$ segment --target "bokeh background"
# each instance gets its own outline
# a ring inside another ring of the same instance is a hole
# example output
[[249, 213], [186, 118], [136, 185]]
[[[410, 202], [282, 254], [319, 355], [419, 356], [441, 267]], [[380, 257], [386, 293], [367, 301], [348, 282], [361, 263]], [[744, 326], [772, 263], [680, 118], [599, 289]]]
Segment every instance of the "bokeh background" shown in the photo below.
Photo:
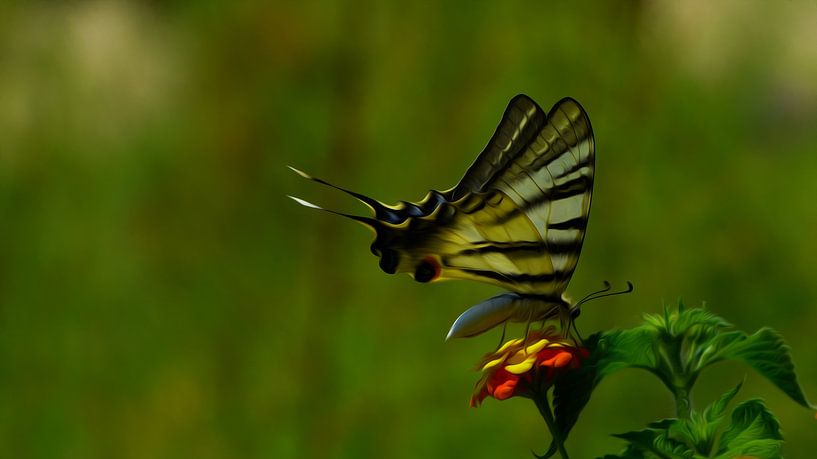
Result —
[[[406, 276], [386, 276], [368, 250], [371, 235], [360, 226], [297, 206], [284, 196], [289, 193], [334, 208], [360, 213], [366, 210], [339, 192], [302, 180], [284, 168], [288, 164], [388, 202], [420, 199], [428, 189], [452, 186], [490, 137], [509, 98], [524, 91], [546, 108], [569, 94], [589, 111], [597, 138], [597, 170], [593, 209], [583, 254], [569, 291], [577, 298], [607, 279], [618, 285], [633, 280], [635, 293], [589, 304], [579, 322], [583, 333], [638, 324], [642, 315], [683, 298], [688, 305], [705, 305], [747, 332], [767, 325], [784, 333], [808, 395], [817, 400], [817, 282], [817, 3], [752, 1], [622, 2], [324, 2], [4, 2], [0, 7], [0, 458], [309, 458], [524, 457], [547, 446], [546, 428], [530, 402], [520, 399], [468, 408], [475, 360], [496, 345], [498, 334], [446, 343], [442, 337], [461, 310], [498, 292], [492, 287], [460, 282], [419, 285]], [[601, 384], [567, 444], [574, 457], [587, 458], [620, 450], [621, 442], [609, 436], [672, 414], [673, 403], [658, 381], [643, 372], [619, 373]], [[693, 397], [700, 407], [748, 375], [740, 398], [763, 397], [782, 422], [788, 458], [810, 457], [817, 448], [817, 420], [771, 385], [741, 365], [721, 364], [702, 376]]]

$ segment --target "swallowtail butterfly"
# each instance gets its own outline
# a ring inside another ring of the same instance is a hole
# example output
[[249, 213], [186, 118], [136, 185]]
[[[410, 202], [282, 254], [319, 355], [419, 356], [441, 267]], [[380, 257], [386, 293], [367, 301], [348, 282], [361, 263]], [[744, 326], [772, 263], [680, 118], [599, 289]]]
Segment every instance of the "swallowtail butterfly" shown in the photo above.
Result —
[[[473, 336], [510, 321], [526, 322], [560, 319], [564, 327], [578, 312], [563, 295], [577, 264], [588, 221], [594, 177], [594, 139], [589, 118], [580, 104], [571, 98], [561, 99], [547, 114], [529, 97], [520, 94], [510, 101], [495, 132], [486, 146], [456, 186], [446, 191], [431, 191], [419, 202], [402, 202], [392, 207], [361, 194], [341, 188], [292, 168], [303, 177], [341, 190], [357, 198], [374, 210], [374, 218], [335, 213], [355, 220], [373, 229], [376, 235], [370, 250], [378, 257], [381, 269], [390, 274], [406, 272], [422, 283], [443, 279], [467, 279], [496, 285], [509, 290], [468, 309], [456, 320], [447, 338]], [[292, 199], [308, 207], [326, 210], [298, 198]]]

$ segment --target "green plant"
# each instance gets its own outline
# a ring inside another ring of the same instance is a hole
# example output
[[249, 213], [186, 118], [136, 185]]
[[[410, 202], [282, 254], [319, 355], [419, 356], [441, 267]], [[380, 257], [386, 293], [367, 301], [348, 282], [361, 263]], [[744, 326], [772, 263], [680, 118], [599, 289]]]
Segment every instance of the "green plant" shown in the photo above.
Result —
[[778, 421], [759, 398], [740, 402], [728, 415], [727, 408], [742, 386], [742, 382], [701, 411], [696, 411], [692, 406], [690, 394], [702, 371], [711, 365], [726, 360], [741, 361], [765, 377], [803, 407], [813, 409], [797, 380], [789, 350], [778, 333], [765, 327], [750, 335], [736, 330], [725, 320], [702, 308], [686, 309], [682, 303], [676, 308], [666, 308], [661, 315], [645, 315], [643, 324], [632, 329], [607, 331], [594, 334], [583, 343], [581, 353], [573, 352], [574, 362], [581, 357], [581, 364], [555, 375], [546, 386], [537, 386], [539, 390], [519, 393], [533, 399], [546, 421], [553, 438], [549, 450], [540, 458], [549, 458], [558, 452], [563, 458], [567, 457], [564, 442], [597, 385], [606, 377], [626, 368], [642, 369], [656, 376], [672, 394], [675, 401], [676, 417], [649, 423], [645, 429], [613, 435], [628, 443], [619, 455], [606, 455], [604, 459], [626, 459], [727, 458], [748, 457], [768, 459], [780, 458], [783, 441]]

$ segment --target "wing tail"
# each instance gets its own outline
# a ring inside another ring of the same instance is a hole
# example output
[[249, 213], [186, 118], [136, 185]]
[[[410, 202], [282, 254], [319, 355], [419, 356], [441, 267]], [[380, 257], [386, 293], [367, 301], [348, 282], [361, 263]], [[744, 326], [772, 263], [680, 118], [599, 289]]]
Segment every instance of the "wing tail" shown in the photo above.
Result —
[[396, 224], [406, 218], [400, 215], [393, 209], [377, 200], [362, 194], [344, 188], [333, 184], [322, 179], [310, 175], [292, 166], [286, 166], [291, 170], [303, 178], [322, 184], [341, 191], [354, 197], [369, 207], [374, 212], [377, 219], [389, 223]]
[[286, 195], [290, 198], [302, 206], [326, 212], [345, 217], [361, 223], [365, 226], [376, 231], [382, 225], [378, 220], [371, 218], [352, 215], [339, 212], [323, 208], [317, 205], [297, 197]]

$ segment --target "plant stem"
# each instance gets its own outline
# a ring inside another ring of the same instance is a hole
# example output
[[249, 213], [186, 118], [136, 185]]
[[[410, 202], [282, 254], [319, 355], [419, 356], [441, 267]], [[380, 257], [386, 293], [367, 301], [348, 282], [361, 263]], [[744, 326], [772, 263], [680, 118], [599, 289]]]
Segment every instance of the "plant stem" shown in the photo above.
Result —
[[665, 369], [669, 374], [664, 380], [673, 395], [675, 399], [677, 417], [681, 419], [689, 419], [691, 412], [691, 401], [689, 395], [690, 390], [696, 378], [695, 376], [689, 374], [687, 366], [685, 364], [685, 357], [682, 351], [683, 345], [682, 339], [672, 336], [663, 339], [662, 355], [666, 365]]
[[689, 419], [691, 411], [691, 402], [689, 396], [689, 391], [684, 387], [675, 386], [672, 391], [675, 399], [676, 407], [676, 414], [678, 418], [683, 419]]
[[533, 398], [539, 411], [546, 423], [558, 451], [563, 459], [569, 459], [569, 457], [564, 447], [564, 446], [561, 434], [556, 427], [554, 418], [550, 408], [546, 393], [533, 397]]

